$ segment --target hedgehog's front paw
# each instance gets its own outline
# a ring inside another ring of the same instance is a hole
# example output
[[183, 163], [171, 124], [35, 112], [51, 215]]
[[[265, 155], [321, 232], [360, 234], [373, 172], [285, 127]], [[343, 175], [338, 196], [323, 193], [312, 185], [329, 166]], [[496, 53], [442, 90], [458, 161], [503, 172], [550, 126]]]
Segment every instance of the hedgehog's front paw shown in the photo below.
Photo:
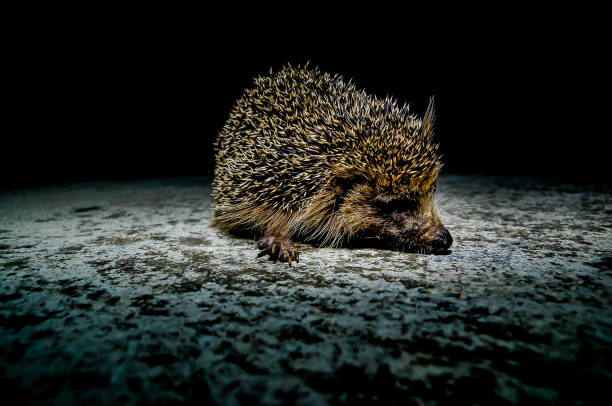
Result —
[[287, 236], [266, 235], [257, 242], [257, 247], [260, 251], [258, 255], [258, 258], [269, 254], [269, 259], [274, 261], [279, 260], [282, 262], [288, 262], [290, 266], [293, 260], [299, 263], [299, 251], [293, 244], [292, 240]]

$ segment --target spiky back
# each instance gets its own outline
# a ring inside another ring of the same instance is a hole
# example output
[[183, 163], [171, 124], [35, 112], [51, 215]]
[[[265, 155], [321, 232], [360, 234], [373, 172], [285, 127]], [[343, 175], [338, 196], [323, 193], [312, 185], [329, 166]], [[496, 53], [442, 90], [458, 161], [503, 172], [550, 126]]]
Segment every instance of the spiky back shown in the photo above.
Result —
[[236, 104], [218, 137], [215, 175], [213, 190], [218, 210], [226, 212], [234, 207], [263, 207], [283, 213], [299, 212], [319, 188], [339, 178], [359, 176], [366, 179], [383, 192], [398, 195], [408, 194], [430, 186], [435, 180], [441, 164], [437, 151], [437, 144], [431, 142], [433, 112], [431, 108], [422, 120], [409, 113], [408, 105], [398, 106], [394, 99], [380, 99], [357, 90], [353, 84], [345, 82], [339, 74], [334, 76], [311, 69], [289, 66], [274, 74], [256, 79], [254, 88], [246, 91]]

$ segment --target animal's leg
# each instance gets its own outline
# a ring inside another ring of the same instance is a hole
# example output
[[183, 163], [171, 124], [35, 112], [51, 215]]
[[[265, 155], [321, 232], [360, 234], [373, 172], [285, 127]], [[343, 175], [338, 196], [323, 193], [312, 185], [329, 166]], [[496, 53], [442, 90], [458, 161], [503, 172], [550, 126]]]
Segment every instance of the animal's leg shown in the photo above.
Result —
[[290, 266], [293, 260], [299, 263], [299, 250], [294, 246], [287, 230], [282, 230], [276, 229], [274, 230], [269, 230], [257, 243], [257, 247], [260, 251], [258, 257], [268, 255], [270, 260], [274, 261], [279, 260], [282, 262], [288, 262]]

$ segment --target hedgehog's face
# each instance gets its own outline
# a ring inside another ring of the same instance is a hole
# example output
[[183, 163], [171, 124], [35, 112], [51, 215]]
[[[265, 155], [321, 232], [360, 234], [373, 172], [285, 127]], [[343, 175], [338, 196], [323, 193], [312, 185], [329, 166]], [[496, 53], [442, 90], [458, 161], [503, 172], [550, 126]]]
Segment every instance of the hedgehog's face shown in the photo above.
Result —
[[[434, 253], [447, 252], [452, 243], [452, 238], [441, 222], [435, 209], [433, 197], [438, 174], [442, 165], [436, 144], [432, 142], [433, 106], [431, 103], [422, 121], [411, 118], [403, 122], [385, 121], [366, 127], [361, 127], [348, 144], [339, 144], [330, 169], [327, 186], [332, 187], [334, 191], [324, 191], [321, 196], [335, 196], [333, 220], [327, 228], [330, 232], [347, 236], [354, 242], [359, 240], [413, 252]], [[319, 201], [324, 205], [333, 203], [323, 197]], [[336, 234], [334, 241], [340, 240]]]
[[428, 188], [420, 192], [414, 192], [407, 194], [399, 194], [390, 188], [381, 188], [379, 184], [370, 180], [352, 180], [352, 184], [342, 184], [342, 197], [335, 208], [340, 214], [348, 234], [353, 236], [353, 242], [361, 245], [365, 244], [384, 245], [392, 248], [410, 252], [433, 253], [437, 254], [447, 252], [452, 243], [452, 237], [440, 220], [434, 206], [435, 181]]

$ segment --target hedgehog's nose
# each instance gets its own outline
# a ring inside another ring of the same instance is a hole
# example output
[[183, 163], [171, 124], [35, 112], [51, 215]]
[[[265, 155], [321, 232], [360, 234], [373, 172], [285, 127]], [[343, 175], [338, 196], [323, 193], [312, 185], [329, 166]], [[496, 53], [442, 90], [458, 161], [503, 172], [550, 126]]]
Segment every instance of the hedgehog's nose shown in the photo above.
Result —
[[434, 238], [431, 244], [434, 253], [440, 253], [445, 251], [449, 249], [452, 244], [453, 239], [449, 232], [446, 228], [443, 228], [439, 234]]

